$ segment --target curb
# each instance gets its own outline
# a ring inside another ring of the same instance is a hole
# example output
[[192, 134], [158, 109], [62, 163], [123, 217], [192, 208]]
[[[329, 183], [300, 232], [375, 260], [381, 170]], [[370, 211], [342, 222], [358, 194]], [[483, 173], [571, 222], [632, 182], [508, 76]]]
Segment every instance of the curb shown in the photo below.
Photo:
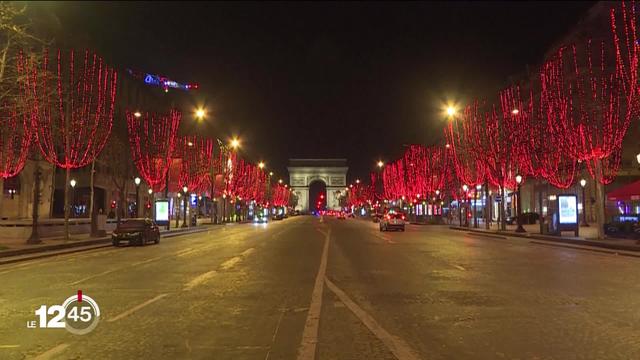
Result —
[[[98, 249], [112, 246], [111, 241], [111, 236], [102, 238], [74, 243], [59, 244], [37, 248], [28, 248], [11, 251], [7, 251], [0, 253], [0, 265], [8, 264], [18, 262], [61, 255]], [[168, 238], [211, 230], [207, 228], [199, 227], [197, 229], [165, 232], [164, 235], [161, 231], [161, 238]], [[34, 256], [23, 256], [32, 254]]]
[[620, 244], [616, 244], [602, 243], [597, 241], [584, 239], [574, 239], [540, 235], [526, 234], [528, 235], [501, 231], [488, 231], [471, 229], [462, 227], [450, 226], [449, 228], [453, 230], [464, 231], [475, 234], [481, 234], [485, 236], [491, 236], [514, 237], [532, 240], [539, 240], [560, 243], [575, 245], [588, 246], [602, 248], [610, 250], [618, 250], [625, 251], [640, 252], [640, 246], [632, 246]]

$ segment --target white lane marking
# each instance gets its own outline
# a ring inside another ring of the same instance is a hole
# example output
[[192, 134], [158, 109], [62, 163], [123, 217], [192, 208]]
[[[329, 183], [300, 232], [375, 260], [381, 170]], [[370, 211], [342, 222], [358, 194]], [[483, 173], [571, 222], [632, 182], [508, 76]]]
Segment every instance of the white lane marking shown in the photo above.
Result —
[[327, 286], [362, 322], [374, 335], [384, 343], [397, 359], [402, 360], [419, 360], [420, 358], [410, 347], [405, 341], [400, 338], [389, 333], [372, 317], [361, 308], [353, 301], [346, 294], [327, 278], [325, 277], [325, 282]]
[[19, 345], [0, 345], [0, 349], [11, 348], [16, 348], [21, 346]]
[[245, 257], [251, 254], [255, 251], [255, 248], [250, 248], [246, 250], [241, 253], [241, 256], [244, 257]]
[[325, 236], [325, 241], [320, 264], [311, 298], [311, 302], [307, 316], [297, 357], [298, 360], [311, 360], [315, 358], [318, 335], [319, 323], [321, 312], [324, 284], [324, 280], [326, 272], [328, 252], [331, 229], [329, 229]]
[[467, 270], [463, 267], [459, 265], [455, 264], [453, 266], [458, 269], [464, 271], [465, 271]]
[[190, 281], [186, 284], [185, 285], [183, 291], [187, 291], [192, 289], [197, 286], [205, 282], [215, 275], [217, 272], [214, 270], [202, 274], [196, 277]]
[[282, 321], [286, 310], [282, 308], [280, 316], [273, 334], [272, 336], [272, 340], [268, 351], [267, 352], [265, 356], [265, 360], [268, 360], [272, 349], [274, 344]]
[[34, 360], [47, 360], [52, 358], [65, 350], [69, 345], [69, 344], [62, 343], [35, 357]]
[[398, 243], [389, 238], [383, 235], [377, 234], [378, 233], [373, 233], [374, 236], [379, 238], [390, 244], [395, 244]]
[[227, 260], [220, 265], [220, 268], [224, 270], [228, 270], [233, 267], [243, 259], [239, 256], [237, 256]]
[[157, 296], [122, 313], [114, 317], [107, 320], [107, 322], [113, 322], [128, 316], [137, 311], [159, 300], [168, 295], [168, 294], [164, 293]]

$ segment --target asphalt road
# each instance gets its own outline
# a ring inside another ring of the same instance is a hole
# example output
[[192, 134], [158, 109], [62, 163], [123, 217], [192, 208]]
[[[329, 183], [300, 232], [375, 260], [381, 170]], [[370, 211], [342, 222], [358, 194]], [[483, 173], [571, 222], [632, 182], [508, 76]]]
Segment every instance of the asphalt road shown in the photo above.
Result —
[[[104, 249], [0, 266], [0, 359], [353, 359], [640, 359], [640, 259], [565, 248], [532, 244], [522, 239], [498, 239], [473, 236], [438, 226], [408, 226], [406, 232], [380, 233], [376, 224], [362, 220], [298, 217], [262, 226], [248, 224], [214, 228], [207, 232], [165, 239], [158, 245]], [[95, 330], [85, 335], [74, 335], [63, 329], [30, 329], [26, 326], [39, 306], [59, 304], [80, 289], [99, 304], [102, 316]]]

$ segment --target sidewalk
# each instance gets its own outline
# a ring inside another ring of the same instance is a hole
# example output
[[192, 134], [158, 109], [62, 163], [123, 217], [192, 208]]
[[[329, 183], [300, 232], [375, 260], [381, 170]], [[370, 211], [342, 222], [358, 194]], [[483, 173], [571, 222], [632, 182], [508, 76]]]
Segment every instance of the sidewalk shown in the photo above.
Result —
[[[0, 258], [19, 256], [47, 252], [53, 252], [58, 250], [73, 249], [71, 252], [76, 251], [80, 248], [92, 249], [102, 247], [111, 246], [111, 234], [101, 237], [90, 237], [88, 233], [81, 235], [72, 235], [68, 241], [63, 238], [52, 238], [42, 239], [41, 244], [27, 244], [24, 240], [14, 239], [2, 239], [0, 242]], [[173, 228], [169, 230], [160, 230], [161, 237], [171, 237], [183, 234], [201, 232], [211, 229], [211, 226], [201, 226], [196, 227], [178, 228]]]
[[473, 227], [472, 220], [469, 227], [464, 226], [460, 227], [457, 222], [449, 225], [451, 229], [466, 231], [483, 234], [499, 235], [556, 242], [577, 245], [591, 246], [615, 250], [619, 250], [640, 252], [640, 245], [636, 240], [611, 238], [602, 240], [597, 239], [597, 230], [595, 226], [585, 227], [580, 227], [579, 231], [580, 237], [573, 236], [574, 232], [563, 232], [563, 236], [547, 235], [540, 234], [540, 229], [539, 224], [523, 225], [526, 231], [525, 233], [515, 233], [516, 225], [506, 225], [506, 231], [502, 231], [498, 229], [498, 224], [493, 223], [489, 230], [485, 229], [485, 224], [479, 224], [478, 228]]

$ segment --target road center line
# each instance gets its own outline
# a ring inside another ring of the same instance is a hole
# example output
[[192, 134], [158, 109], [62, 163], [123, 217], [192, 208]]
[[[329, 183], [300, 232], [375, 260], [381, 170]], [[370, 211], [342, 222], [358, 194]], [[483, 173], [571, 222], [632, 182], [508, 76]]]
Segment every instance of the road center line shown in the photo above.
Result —
[[62, 343], [35, 357], [34, 360], [47, 360], [52, 358], [58, 354], [64, 351], [69, 345], [69, 344]]
[[202, 274], [196, 277], [187, 283], [184, 287], [184, 291], [192, 290], [195, 287], [205, 282], [212, 277], [218, 272], [214, 270]]
[[164, 293], [157, 296], [122, 313], [114, 317], [107, 320], [107, 322], [113, 322], [128, 316], [137, 311], [159, 300], [168, 295], [168, 294]]
[[321, 313], [324, 282], [326, 271], [331, 229], [329, 229], [325, 236], [325, 241], [320, 264], [311, 298], [311, 302], [307, 316], [298, 353], [297, 360], [313, 360], [315, 357], [318, 338], [318, 333], [320, 317]]
[[384, 343], [397, 359], [402, 360], [419, 360], [420, 358], [410, 347], [406, 342], [398, 337], [393, 335], [388, 332], [372, 317], [361, 308], [353, 301], [346, 294], [327, 278], [325, 277], [324, 279], [327, 286], [360, 320], [374, 335]]

